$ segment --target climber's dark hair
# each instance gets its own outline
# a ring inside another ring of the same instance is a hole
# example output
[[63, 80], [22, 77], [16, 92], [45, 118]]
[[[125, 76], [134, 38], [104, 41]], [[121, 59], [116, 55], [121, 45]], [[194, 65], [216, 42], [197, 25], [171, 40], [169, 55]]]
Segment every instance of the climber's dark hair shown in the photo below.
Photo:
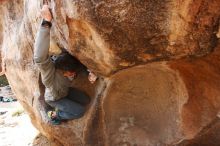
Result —
[[61, 55], [60, 53], [57, 57], [56, 56], [54, 60], [55, 66], [55, 68], [58, 69], [65, 71], [71, 71], [78, 72], [85, 68], [85, 66], [77, 59], [71, 55], [66, 51], [62, 51]]

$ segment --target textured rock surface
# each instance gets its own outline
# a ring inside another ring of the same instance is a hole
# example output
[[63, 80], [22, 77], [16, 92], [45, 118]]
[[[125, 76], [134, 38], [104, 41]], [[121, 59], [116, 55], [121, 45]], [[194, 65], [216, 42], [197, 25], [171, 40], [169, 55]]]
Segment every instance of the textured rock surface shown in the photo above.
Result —
[[192, 140], [185, 141], [180, 144], [179, 146], [219, 146], [220, 144], [219, 138], [220, 136], [219, 130], [220, 128], [220, 120], [218, 119], [216, 119], [211, 123], [203, 130]]
[[66, 122], [59, 126], [51, 126], [39, 112], [40, 105], [38, 99], [43, 93], [43, 86], [39, 78], [39, 73], [33, 62], [33, 45], [38, 26], [40, 22], [39, 11], [43, 1], [29, 0], [17, 0], [11, 1], [1, 0], [0, 11], [0, 30], [1, 61], [6, 70], [6, 75], [15, 94], [24, 107], [28, 111], [34, 125], [46, 136], [59, 145], [70, 146], [89, 146], [118, 145], [136, 146], [175, 145], [186, 139], [193, 139], [200, 131], [214, 120], [220, 108], [220, 48], [218, 44], [220, 5], [220, 0], [188, 0], [184, 1], [178, 0], [160, 0], [156, 1], [150, 0], [90, 0], [74, 0], [50, 1], [54, 18], [52, 33], [53, 40], [61, 47], [65, 47], [71, 54], [75, 56], [85, 65], [101, 77], [95, 85], [91, 85], [83, 74], [73, 82], [73, 86], [79, 88], [87, 93], [92, 97], [92, 101], [84, 117], [80, 119]]
[[[156, 1], [148, 0], [140, 1], [124, 0], [120, 1], [116, 0], [74, 1], [67, 1], [53, 3], [55, 19], [57, 23], [56, 27], [60, 29], [62, 33], [59, 36], [57, 41], [64, 46], [69, 49], [70, 52], [75, 55], [84, 63], [95, 71], [104, 74], [126, 67], [139, 64], [145, 62], [176, 58], [189, 55], [194, 55], [198, 56], [207, 54], [212, 50], [215, 45], [216, 38], [215, 34], [218, 28], [219, 8], [219, 0], [199, 0], [195, 2], [191, 0], [183, 1], [176, 1], [160, 0]], [[57, 30], [56, 35], [60, 33]]]

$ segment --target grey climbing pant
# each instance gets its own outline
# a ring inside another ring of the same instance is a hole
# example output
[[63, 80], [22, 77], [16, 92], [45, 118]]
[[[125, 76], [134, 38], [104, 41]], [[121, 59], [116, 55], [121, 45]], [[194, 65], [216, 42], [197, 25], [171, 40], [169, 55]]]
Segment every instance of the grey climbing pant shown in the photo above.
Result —
[[89, 96], [88, 96], [83, 92], [73, 88], [70, 88], [69, 93], [67, 96], [56, 101], [47, 101], [48, 104], [52, 107], [58, 109], [59, 113], [59, 118], [62, 120], [66, 120], [75, 119], [79, 118], [83, 116], [85, 112], [85, 105], [89, 104], [90, 100]]

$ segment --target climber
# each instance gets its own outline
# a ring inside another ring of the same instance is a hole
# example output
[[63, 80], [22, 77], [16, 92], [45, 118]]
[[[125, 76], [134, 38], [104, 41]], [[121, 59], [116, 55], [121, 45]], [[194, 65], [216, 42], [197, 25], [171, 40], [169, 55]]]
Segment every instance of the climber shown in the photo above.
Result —
[[[52, 22], [52, 15], [48, 5], [43, 5], [41, 12], [41, 15], [43, 19], [40, 27], [38, 31], [35, 43], [34, 56], [34, 61], [38, 67], [40, 71], [42, 81], [45, 87], [46, 87], [43, 101], [50, 105], [54, 109], [47, 112], [48, 117], [52, 124], [60, 124], [61, 121], [66, 120], [75, 119], [79, 118], [83, 116], [85, 112], [85, 105], [89, 104], [90, 98], [84, 93], [76, 89], [70, 87], [70, 81], [75, 78], [79, 70], [85, 67], [76, 59], [68, 53], [66, 52], [61, 53], [60, 55], [54, 58], [49, 57], [50, 33], [50, 29], [52, 25], [51, 20]], [[89, 70], [89, 74], [88, 78], [91, 83], [95, 82], [97, 78], [95, 74], [90, 71]]]

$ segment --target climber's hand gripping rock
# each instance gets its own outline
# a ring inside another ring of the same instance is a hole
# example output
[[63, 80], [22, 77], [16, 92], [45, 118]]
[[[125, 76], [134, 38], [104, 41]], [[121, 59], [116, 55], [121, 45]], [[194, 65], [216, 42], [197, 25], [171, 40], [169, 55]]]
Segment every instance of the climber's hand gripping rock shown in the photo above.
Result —
[[45, 20], [51, 22], [53, 17], [52, 16], [49, 6], [46, 4], [44, 5], [43, 6], [41, 10], [41, 17]]

